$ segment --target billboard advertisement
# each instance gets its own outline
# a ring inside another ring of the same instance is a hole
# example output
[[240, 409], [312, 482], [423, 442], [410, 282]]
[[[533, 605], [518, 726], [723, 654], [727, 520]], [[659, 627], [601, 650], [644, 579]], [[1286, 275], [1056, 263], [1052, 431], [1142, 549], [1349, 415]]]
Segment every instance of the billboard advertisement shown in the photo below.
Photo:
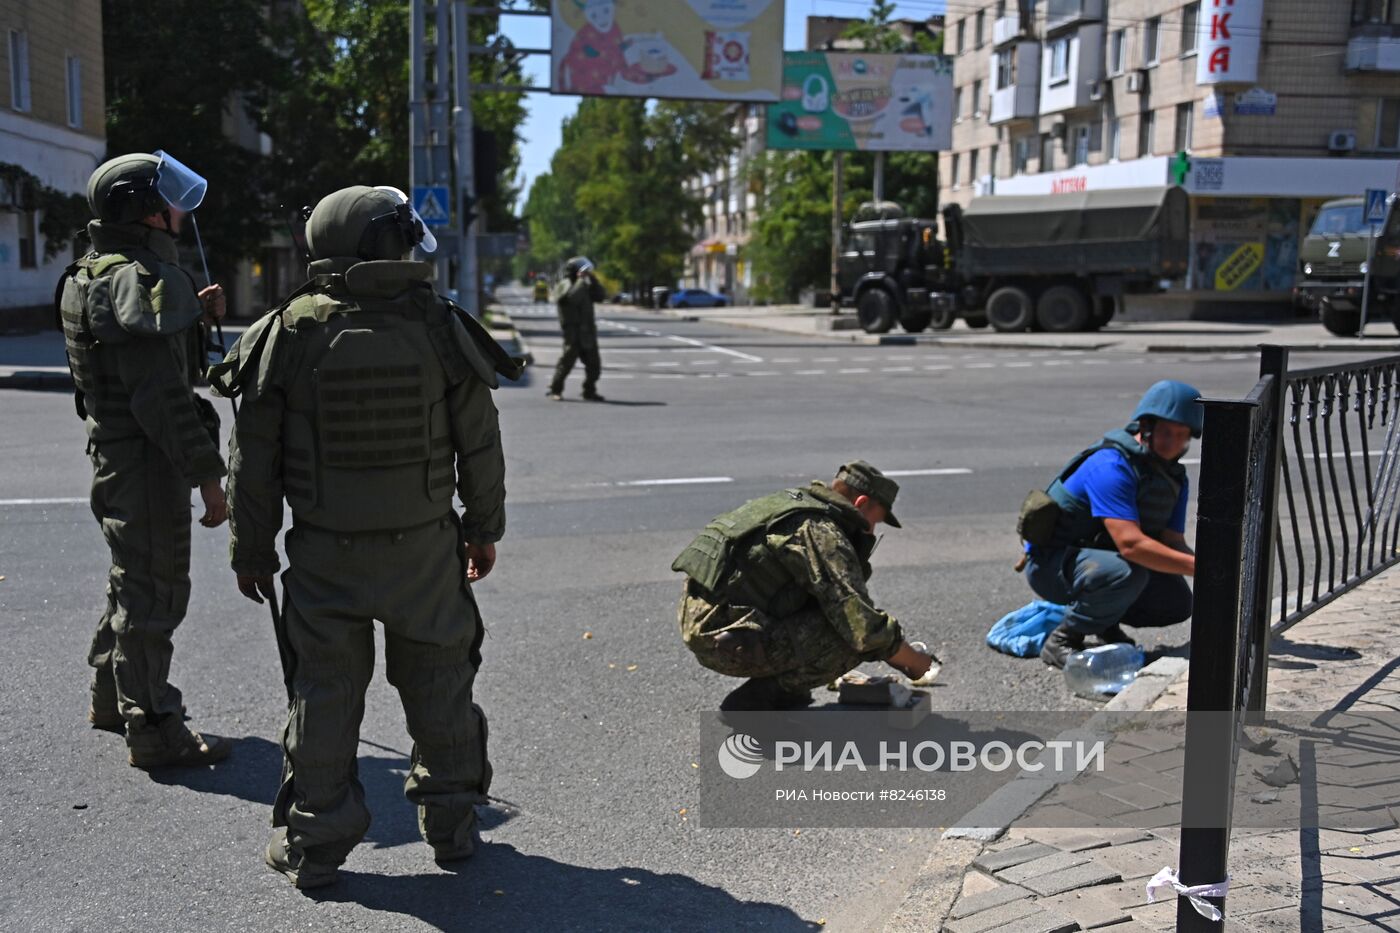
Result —
[[1263, 0], [1202, 0], [1197, 27], [1197, 84], [1204, 86], [1221, 84], [1254, 83], [1258, 80], [1263, 21]]
[[552, 5], [551, 90], [557, 94], [767, 102], [778, 100], [781, 83], [784, 0], [557, 0]]
[[868, 151], [939, 151], [951, 148], [953, 83], [952, 58], [934, 55], [803, 52], [784, 55], [782, 101], [768, 108], [767, 146], [772, 149]]

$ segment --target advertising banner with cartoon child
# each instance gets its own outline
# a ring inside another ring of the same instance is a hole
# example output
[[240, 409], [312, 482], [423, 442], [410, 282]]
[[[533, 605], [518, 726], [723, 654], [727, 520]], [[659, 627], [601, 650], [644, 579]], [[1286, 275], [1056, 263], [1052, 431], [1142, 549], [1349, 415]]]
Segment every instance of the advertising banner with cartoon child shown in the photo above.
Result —
[[924, 55], [805, 52], [784, 55], [782, 101], [768, 108], [767, 146], [773, 149], [868, 151], [939, 151], [951, 148], [953, 79], [951, 59], [944, 56]]
[[1288, 291], [1294, 283], [1297, 262], [1301, 203], [1295, 199], [1234, 198], [1204, 198], [1194, 200], [1194, 288], [1221, 291]]
[[784, 0], [556, 0], [552, 5], [552, 92], [563, 94], [768, 102], [778, 100], [781, 83]]

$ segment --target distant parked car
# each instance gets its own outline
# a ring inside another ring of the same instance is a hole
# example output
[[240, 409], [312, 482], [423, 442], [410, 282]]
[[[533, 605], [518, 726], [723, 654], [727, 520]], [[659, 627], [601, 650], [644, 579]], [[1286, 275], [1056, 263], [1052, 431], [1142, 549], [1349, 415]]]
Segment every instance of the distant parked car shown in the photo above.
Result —
[[612, 303], [621, 304], [631, 304], [633, 301], [633, 294], [628, 291], [622, 291], [613, 295], [611, 299]]
[[683, 288], [672, 292], [669, 298], [669, 306], [673, 308], [698, 307], [722, 307], [727, 306], [731, 303], [728, 297], [697, 288]]

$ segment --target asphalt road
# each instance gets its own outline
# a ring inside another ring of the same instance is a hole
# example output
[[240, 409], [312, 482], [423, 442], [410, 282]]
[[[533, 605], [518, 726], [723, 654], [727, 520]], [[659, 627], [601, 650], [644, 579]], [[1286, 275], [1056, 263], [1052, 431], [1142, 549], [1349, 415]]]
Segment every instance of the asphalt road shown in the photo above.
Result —
[[[334, 890], [303, 897], [260, 861], [281, 760], [276, 740], [285, 700], [266, 611], [240, 598], [226, 565], [226, 532], [194, 528], [194, 599], [178, 638], [173, 677], [184, 689], [195, 727], [236, 738], [234, 757], [219, 769], [148, 776], [127, 766], [121, 740], [87, 728], [87, 641], [102, 608], [106, 552], [85, 501], [88, 477], [82, 432], [67, 395], [0, 391], [0, 632], [4, 635], [0, 780], [0, 930], [718, 930], [873, 929], [897, 903], [937, 830], [705, 830], [697, 775], [715, 759], [697, 744], [697, 713], [713, 709], [732, 682], [699, 668], [680, 644], [673, 615], [679, 584], [668, 563], [706, 520], [747, 498], [834, 472], [839, 463], [859, 456], [900, 475], [902, 531], [889, 530], [875, 556], [874, 597], [946, 661], [934, 705], [948, 709], [1032, 710], [1086, 707], [1040, 661], [1003, 658], [981, 641], [994, 619], [1031, 598], [1011, 566], [1016, 557], [1015, 512], [1023, 496], [1104, 431], [1125, 422], [1143, 388], [1160, 377], [1186, 378], [1209, 395], [1240, 396], [1253, 384], [1256, 364], [1249, 356], [1145, 357], [1114, 354], [853, 346], [673, 320], [629, 309], [603, 309], [604, 405], [578, 402], [580, 371], [560, 404], [543, 398], [559, 339], [550, 312], [516, 294], [519, 324], [539, 362], [523, 383], [498, 392], [509, 467], [509, 528], [496, 571], [477, 590], [489, 631], [477, 696], [490, 718], [497, 805], [484, 815], [486, 845], [455, 874], [435, 867], [400, 791], [409, 746], [396, 696], [380, 674], [371, 687], [359, 763], [375, 822]], [[1184, 626], [1148, 636], [1167, 651], [1182, 647]]]

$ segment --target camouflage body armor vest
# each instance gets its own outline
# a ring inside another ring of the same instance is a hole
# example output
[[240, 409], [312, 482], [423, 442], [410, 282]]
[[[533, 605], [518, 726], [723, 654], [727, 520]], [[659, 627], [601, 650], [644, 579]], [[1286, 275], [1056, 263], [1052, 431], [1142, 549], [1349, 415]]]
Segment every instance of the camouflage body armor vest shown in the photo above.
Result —
[[830, 519], [842, 529], [859, 555], [864, 577], [869, 578], [871, 570], [868, 560], [875, 541], [862, 514], [843, 497], [824, 486], [816, 485], [791, 489], [755, 499], [711, 521], [675, 560], [671, 570], [685, 573], [713, 603], [728, 602], [733, 605], [750, 606], [776, 618], [798, 612], [810, 598], [768, 545], [767, 536], [787, 519], [800, 515]]
[[1081, 502], [1066, 489], [1065, 482], [1092, 454], [1107, 448], [1118, 449], [1124, 456], [1138, 477], [1137, 502], [1140, 529], [1149, 537], [1159, 540], [1168, 528], [1186, 480], [1186, 469], [1178, 463], [1167, 463], [1154, 455], [1135, 438], [1136, 425], [1130, 425], [1128, 429], [1120, 429], [1107, 434], [1102, 442], [1078, 454], [1047, 489], [1047, 494], [1059, 506], [1060, 514], [1049, 547], [1088, 547], [1116, 549], [1101, 520], [1093, 517], [1088, 503]]

